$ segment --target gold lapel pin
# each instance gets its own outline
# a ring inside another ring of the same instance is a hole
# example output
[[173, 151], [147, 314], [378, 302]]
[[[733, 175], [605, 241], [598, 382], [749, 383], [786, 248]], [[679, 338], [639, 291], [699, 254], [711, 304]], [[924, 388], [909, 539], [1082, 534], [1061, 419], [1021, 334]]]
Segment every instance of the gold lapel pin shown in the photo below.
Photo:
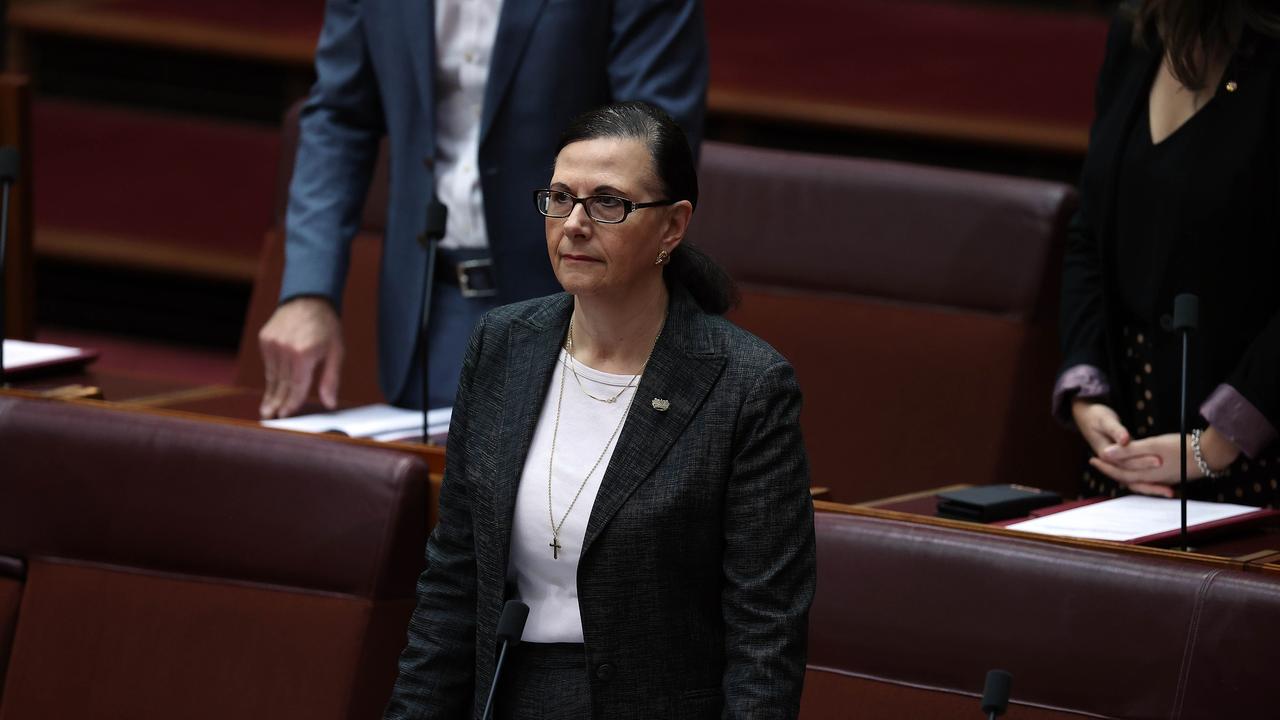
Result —
[[653, 398], [650, 405], [656, 410], [660, 412], [664, 412], [668, 410], [670, 406], [670, 403], [668, 399]]
[[1235, 92], [1238, 88], [1238, 83], [1234, 81], [1228, 81], [1225, 86], [1226, 91], [1230, 93], [1231, 92]]

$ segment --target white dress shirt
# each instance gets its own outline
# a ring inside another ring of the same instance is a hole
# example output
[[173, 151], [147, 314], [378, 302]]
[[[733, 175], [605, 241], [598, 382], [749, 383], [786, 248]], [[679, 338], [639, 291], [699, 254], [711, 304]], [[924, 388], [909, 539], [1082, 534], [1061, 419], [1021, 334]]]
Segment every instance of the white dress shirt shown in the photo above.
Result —
[[[507, 580], [514, 581], [519, 598], [531, 608], [522, 638], [527, 642], [584, 642], [575, 580], [587, 525], [601, 481], [617, 442], [618, 429], [634, 396], [636, 377], [600, 372], [579, 363], [575, 365], [582, 387], [566, 367], [570, 357], [563, 349], [550, 383], [521, 476], [516, 499]], [[548, 509], [548, 477], [553, 432], [556, 437], [554, 464], [551, 469], [551, 513]], [[558, 558], [553, 556], [551, 517], [560, 524]], [[623, 390], [612, 404], [586, 397], [609, 398]], [[558, 406], [560, 427], [555, 433]], [[563, 400], [559, 397], [563, 377]]]
[[434, 169], [437, 197], [448, 209], [446, 232], [439, 246], [447, 249], [488, 247], [478, 164], [479, 133], [485, 90], [502, 2], [498, 0], [435, 0], [436, 67], [435, 71], [436, 153]]

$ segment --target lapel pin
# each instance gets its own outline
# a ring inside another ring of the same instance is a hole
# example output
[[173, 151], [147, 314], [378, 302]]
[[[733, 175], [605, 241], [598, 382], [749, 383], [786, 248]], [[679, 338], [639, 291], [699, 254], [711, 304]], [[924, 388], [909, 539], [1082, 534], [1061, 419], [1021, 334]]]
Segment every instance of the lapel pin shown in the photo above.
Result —
[[668, 410], [670, 406], [670, 403], [668, 399], [652, 398], [651, 404], [654, 409], [660, 412], [664, 412]]
[[1238, 83], [1234, 81], [1228, 81], [1225, 86], [1226, 92], [1235, 92], [1238, 88]]

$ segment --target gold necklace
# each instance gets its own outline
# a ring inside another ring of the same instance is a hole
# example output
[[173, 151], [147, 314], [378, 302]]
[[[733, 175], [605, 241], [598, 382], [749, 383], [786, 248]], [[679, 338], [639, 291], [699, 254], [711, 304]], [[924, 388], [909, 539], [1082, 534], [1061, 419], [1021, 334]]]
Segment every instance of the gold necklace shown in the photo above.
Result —
[[[589, 479], [594, 473], [628, 417], [632, 404], [625, 409], [600, 454], [580, 484], [571, 502], [558, 523], [555, 521], [552, 500], [552, 485], [555, 453], [564, 391], [565, 377], [562, 369], [559, 388], [548, 469], [548, 516], [553, 540], [549, 545], [553, 551], [553, 559], [558, 559], [558, 551], [563, 548], [558, 539], [560, 531], [585, 487]], [[665, 327], [666, 313], [664, 313], [664, 319], [647, 355], [641, 370], [635, 377], [637, 378], [643, 375], [661, 333], [661, 327]], [[629, 383], [618, 395], [633, 386]], [[572, 316], [570, 322], [570, 334], [572, 331]]]
[[630, 381], [611, 397], [604, 398], [596, 396], [587, 391], [582, 383], [579, 375], [576, 371], [576, 359], [573, 354], [573, 317], [571, 317], [568, 330], [566, 350], [569, 356], [569, 367], [581, 391], [588, 397], [596, 401], [608, 404], [614, 404], [623, 393], [634, 385], [640, 374], [633, 375]]

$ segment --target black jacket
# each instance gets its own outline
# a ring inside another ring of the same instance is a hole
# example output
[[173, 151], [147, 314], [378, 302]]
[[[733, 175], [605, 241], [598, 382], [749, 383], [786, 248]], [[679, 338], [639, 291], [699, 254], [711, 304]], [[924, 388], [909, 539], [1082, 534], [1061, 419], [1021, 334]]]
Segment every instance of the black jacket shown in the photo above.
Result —
[[[798, 425], [800, 395], [791, 366], [766, 344], [720, 317], [703, 313], [685, 291], [674, 288], [665, 327], [656, 344], [591, 511], [578, 572], [579, 600], [594, 717], [600, 720], [680, 718], [794, 718], [798, 711], [805, 664], [807, 617], [815, 586], [815, 544], [807, 462]], [[388, 718], [478, 718], [495, 662], [495, 628], [502, 606], [517, 485], [572, 310], [572, 296], [560, 294], [490, 311], [470, 339], [452, 422], [438, 523], [427, 545], [428, 568], [419, 581], [419, 597]], [[652, 398], [669, 399], [667, 412], [652, 409]]]
[[1122, 15], [1112, 26], [1096, 94], [1096, 114], [1081, 182], [1081, 206], [1071, 225], [1065, 257], [1061, 309], [1061, 337], [1065, 368], [1090, 363], [1108, 374], [1112, 388], [1111, 403], [1132, 430], [1134, 404], [1120, 375], [1122, 313], [1117, 302], [1117, 287], [1140, 280], [1151, 288], [1150, 316], [1136, 319], [1156, 334], [1156, 351], [1164, 361], [1158, 386], [1165, 395], [1158, 432], [1176, 431], [1177, 386], [1180, 340], [1168, 327], [1175, 294], [1191, 291], [1201, 298], [1200, 330], [1193, 336], [1189, 406], [1194, 410], [1221, 382], [1233, 386], [1275, 426], [1280, 428], [1280, 88], [1278, 42], [1247, 31], [1212, 100], [1202, 110], [1206, 142], [1194, 151], [1194, 166], [1187, 171], [1205, 191], [1190, 202], [1161, 210], [1178, 214], [1178, 232], [1167, 255], [1151, 258], [1151, 278], [1119, 278], [1115, 264], [1116, 193], [1122, 149], [1147, 98], [1163, 52], [1157, 37], [1149, 37], [1145, 45], [1132, 42], [1132, 24]]

